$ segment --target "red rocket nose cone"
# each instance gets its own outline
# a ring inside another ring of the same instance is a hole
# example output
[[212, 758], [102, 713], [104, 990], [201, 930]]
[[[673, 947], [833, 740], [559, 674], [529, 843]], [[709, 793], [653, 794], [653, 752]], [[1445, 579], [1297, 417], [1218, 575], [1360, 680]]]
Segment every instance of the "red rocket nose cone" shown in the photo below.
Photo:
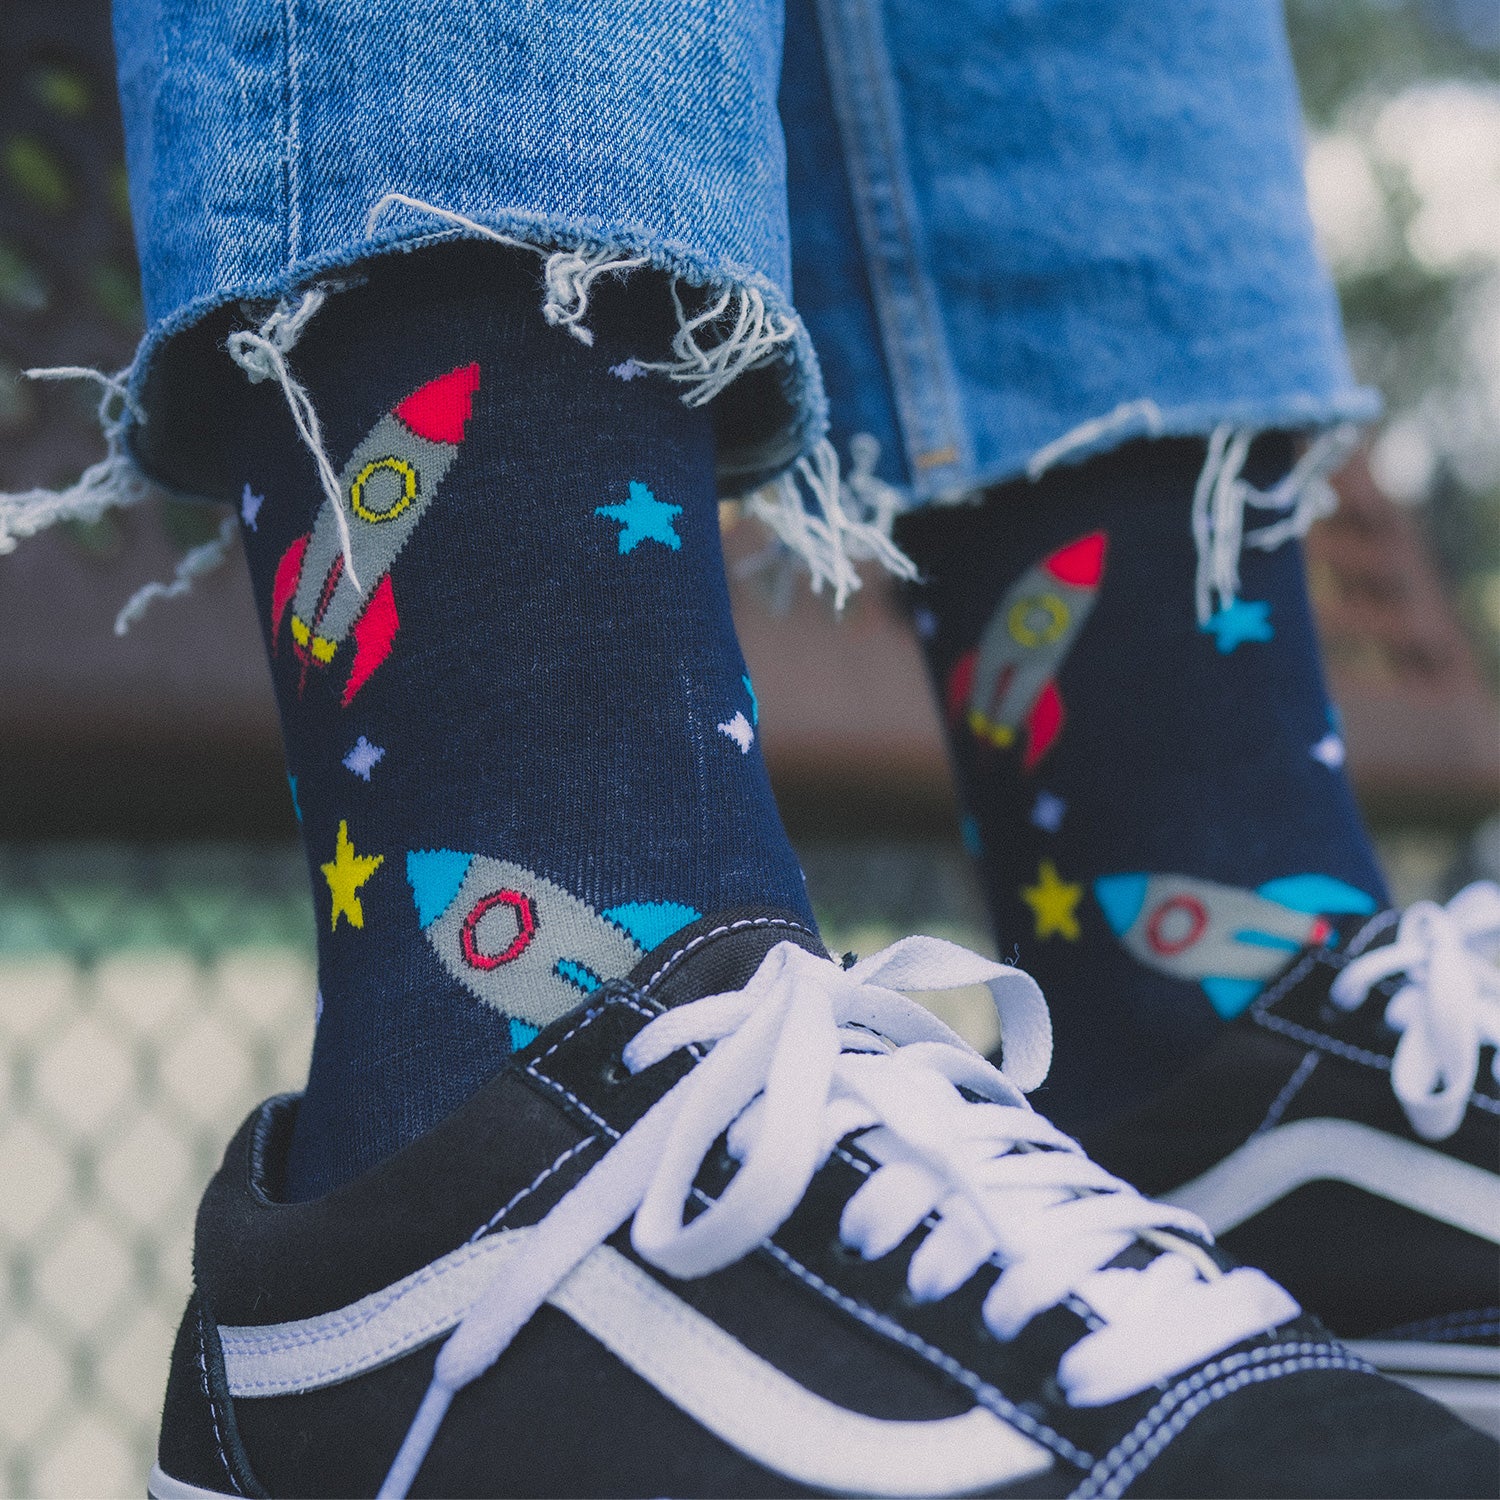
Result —
[[1065, 584], [1086, 588], [1097, 586], [1102, 576], [1108, 536], [1103, 532], [1094, 532], [1061, 548], [1043, 561], [1044, 569]]
[[465, 425], [471, 414], [472, 398], [480, 383], [480, 370], [477, 363], [472, 363], [426, 383], [394, 408], [394, 414], [417, 435], [430, 441], [456, 445], [463, 440]]

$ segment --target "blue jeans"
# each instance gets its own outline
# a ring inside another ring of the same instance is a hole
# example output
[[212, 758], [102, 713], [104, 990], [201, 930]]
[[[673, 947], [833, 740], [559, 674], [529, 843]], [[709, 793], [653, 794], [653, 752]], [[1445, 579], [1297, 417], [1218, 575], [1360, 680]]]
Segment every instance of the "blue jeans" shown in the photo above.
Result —
[[[735, 494], [772, 479], [831, 432], [838, 447], [859, 432], [879, 440], [878, 474], [911, 504], [949, 498], [1146, 434], [1205, 435], [1222, 426], [1310, 429], [1373, 416], [1377, 399], [1351, 381], [1331, 286], [1315, 252], [1303, 192], [1299, 111], [1277, 0], [1200, 0], [1170, 7], [1122, 0], [786, 0], [697, 0], [219, 0], [115, 0], [115, 28], [132, 197], [150, 327], [131, 385], [149, 409], [149, 368], [167, 342], [217, 308], [298, 291], [378, 255], [460, 235], [497, 234], [546, 252], [547, 317], [582, 338], [592, 277], [663, 273], [675, 278], [687, 341], [673, 370], [688, 398], [716, 402], [722, 484]], [[735, 375], [757, 372], [735, 399]]]

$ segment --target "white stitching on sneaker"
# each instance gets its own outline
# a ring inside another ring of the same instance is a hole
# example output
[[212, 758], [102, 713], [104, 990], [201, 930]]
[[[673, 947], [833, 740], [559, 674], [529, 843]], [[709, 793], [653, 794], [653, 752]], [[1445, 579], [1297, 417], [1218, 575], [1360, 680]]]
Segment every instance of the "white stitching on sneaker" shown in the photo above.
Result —
[[1081, 1468], [1087, 1468], [1093, 1461], [1093, 1456], [1078, 1448], [1064, 1437], [1019, 1409], [998, 1390], [957, 1359], [886, 1316], [842, 1292], [817, 1275], [772, 1241], [768, 1240], [760, 1247], [816, 1292], [875, 1331], [902, 1345], [961, 1384], [985, 1405]]
[[741, 919], [731, 923], [719, 926], [695, 937], [668, 957], [641, 988], [648, 990], [667, 974], [670, 969], [689, 953], [702, 944], [712, 939], [737, 930], [760, 927], [776, 927], [801, 932], [815, 939], [818, 935], [804, 924], [791, 919], [760, 917], [752, 919]]
[[[1248, 1014], [1255, 1024], [1354, 1063], [1390, 1072], [1393, 1061], [1382, 1054], [1347, 1043], [1323, 1031], [1297, 1023], [1271, 1013], [1270, 1009], [1320, 964], [1334, 969], [1336, 978], [1373, 939], [1398, 921], [1397, 912], [1383, 912], [1365, 924], [1342, 952], [1323, 949], [1309, 951], [1258, 998]], [[1480, 1080], [1467, 1100], [1470, 1106], [1492, 1114], [1500, 1114], [1500, 1098], [1480, 1091]]]
[[1310, 1049], [1301, 1060], [1270, 1106], [1254, 1134], [1263, 1134], [1276, 1125], [1312, 1072], [1322, 1054], [1316, 1049]]
[[1252, 1018], [1261, 1019], [1264, 1012], [1283, 997], [1321, 962], [1329, 962], [1335, 969], [1338, 964], [1333, 964], [1327, 949], [1314, 948], [1307, 952], [1272, 984], [1264, 990], [1254, 1003], [1251, 1012]]
[[577, 1108], [588, 1120], [614, 1140], [620, 1139], [620, 1133], [567, 1087], [553, 1077], [540, 1071], [540, 1066], [560, 1048], [607, 1012], [611, 1004], [622, 1005], [649, 1020], [654, 1020], [661, 1012], [647, 1009], [629, 995], [610, 994], [604, 1002], [588, 1010], [567, 1033], [527, 1066], [526, 1074], [556, 1091]]
[[1374, 1374], [1373, 1367], [1334, 1344], [1294, 1344], [1266, 1346], [1206, 1367], [1172, 1388], [1104, 1458], [1072, 1494], [1072, 1500], [1116, 1500], [1143, 1470], [1174, 1440], [1193, 1417], [1210, 1405], [1246, 1385], [1309, 1369], [1343, 1369]]
[[597, 1137], [589, 1135], [562, 1152], [552, 1163], [538, 1174], [529, 1185], [520, 1190], [486, 1221], [477, 1228], [469, 1238], [469, 1243], [476, 1241], [498, 1226], [508, 1214], [574, 1157], [596, 1142]]
[[[1005, 1397], [962, 1363], [868, 1306], [845, 1294], [816, 1275], [768, 1238], [759, 1247], [785, 1266], [793, 1274], [818, 1293], [877, 1332], [896, 1341], [934, 1365], [972, 1391], [983, 1403], [1083, 1468], [1092, 1463], [1092, 1456], [1080, 1450], [1059, 1434], [1014, 1407]], [[840, 1145], [833, 1153], [865, 1177], [875, 1169]], [[577, 1104], [576, 1096], [550, 1076], [535, 1072], [534, 1076]], [[600, 1006], [567, 1035], [571, 1036], [605, 1012], [606, 1006]], [[714, 1200], [697, 1188], [693, 1195], [707, 1208]], [[605, 1122], [604, 1127], [612, 1139], [619, 1140], [620, 1133]], [[936, 1221], [930, 1216], [924, 1222], [930, 1227]]]
[[207, 1367], [206, 1346], [206, 1323], [201, 1302], [198, 1308], [198, 1365], [201, 1377], [203, 1393], [208, 1404], [217, 1452], [236, 1494], [243, 1495], [243, 1491], [227, 1453], [221, 1432], [217, 1406], [212, 1393]]

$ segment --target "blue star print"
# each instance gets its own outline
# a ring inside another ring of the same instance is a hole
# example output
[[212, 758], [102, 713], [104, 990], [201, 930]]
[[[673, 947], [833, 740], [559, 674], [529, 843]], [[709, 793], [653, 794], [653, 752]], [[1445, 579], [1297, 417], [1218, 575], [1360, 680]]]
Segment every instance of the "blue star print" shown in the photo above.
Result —
[[626, 504], [596, 507], [594, 514], [623, 523], [617, 543], [620, 555], [628, 554], [642, 541], [655, 540], [675, 551], [681, 548], [681, 540], [673, 526], [673, 517], [681, 514], [682, 507], [658, 501], [646, 484], [632, 480], [629, 485], [629, 500]]
[[1215, 636], [1218, 652], [1228, 654], [1243, 642], [1266, 642], [1274, 639], [1274, 629], [1269, 620], [1270, 602], [1237, 599], [1221, 609], [1200, 629]]

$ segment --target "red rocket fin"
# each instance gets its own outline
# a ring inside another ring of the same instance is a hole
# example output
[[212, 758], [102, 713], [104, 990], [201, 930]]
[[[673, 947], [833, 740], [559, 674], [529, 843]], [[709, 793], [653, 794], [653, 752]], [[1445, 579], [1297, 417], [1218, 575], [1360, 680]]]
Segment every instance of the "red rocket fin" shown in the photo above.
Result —
[[429, 381], [394, 407], [394, 414], [417, 435], [430, 441], [455, 445], [463, 440], [465, 425], [471, 415], [473, 394], [479, 387], [480, 369], [476, 362]]
[[295, 594], [303, 561], [310, 539], [310, 533], [295, 539], [286, 550], [278, 562], [273, 581], [271, 603], [271, 634], [273, 651], [287, 607]]
[[1061, 732], [1065, 716], [1063, 703], [1054, 681], [1049, 679], [1033, 704], [1027, 716], [1026, 725], [1028, 733], [1027, 747], [1022, 764], [1027, 771], [1034, 769]]
[[391, 581], [387, 573], [382, 578], [352, 629], [355, 646], [355, 655], [341, 701], [346, 708], [368, 679], [390, 654], [399, 623]]
[[1100, 531], [1085, 536], [1059, 549], [1041, 562], [1042, 568], [1063, 583], [1082, 588], [1096, 587], [1102, 578], [1107, 547], [1107, 534]]
[[958, 658], [949, 674], [946, 692], [946, 709], [950, 721], [957, 723], [962, 716], [971, 689], [978, 656], [978, 647], [971, 649]]

